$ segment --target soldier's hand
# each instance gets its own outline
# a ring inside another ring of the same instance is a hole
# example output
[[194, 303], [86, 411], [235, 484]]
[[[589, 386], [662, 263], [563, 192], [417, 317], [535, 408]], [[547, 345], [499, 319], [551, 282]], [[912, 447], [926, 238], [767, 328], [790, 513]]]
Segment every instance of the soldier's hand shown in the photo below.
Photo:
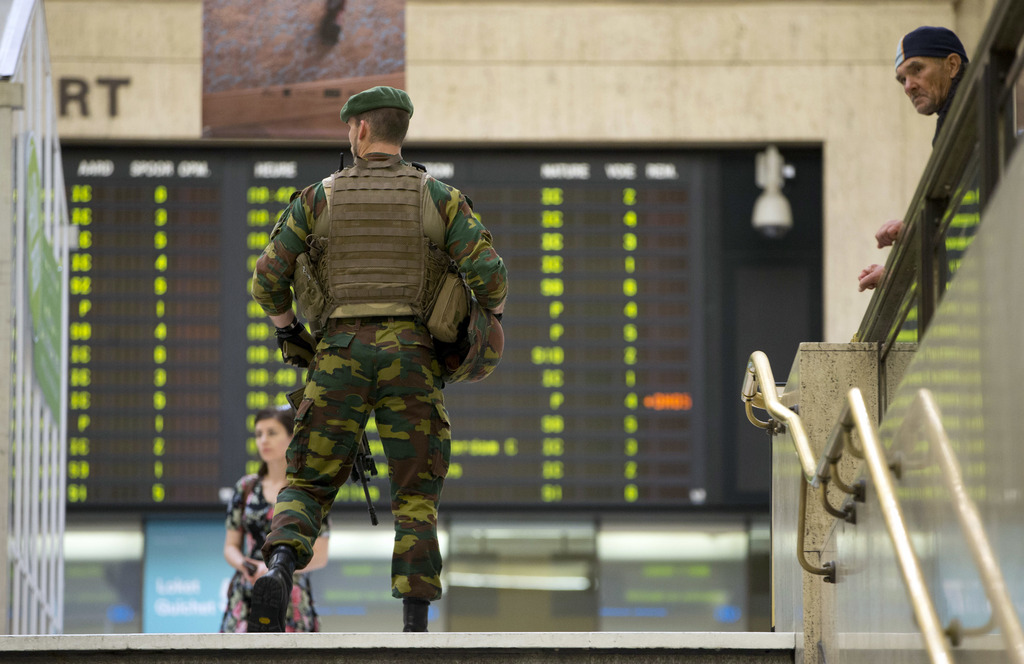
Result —
[[277, 327], [275, 335], [284, 360], [287, 364], [302, 368], [307, 368], [315, 355], [315, 343], [311, 335], [296, 318], [288, 325], [284, 327]]

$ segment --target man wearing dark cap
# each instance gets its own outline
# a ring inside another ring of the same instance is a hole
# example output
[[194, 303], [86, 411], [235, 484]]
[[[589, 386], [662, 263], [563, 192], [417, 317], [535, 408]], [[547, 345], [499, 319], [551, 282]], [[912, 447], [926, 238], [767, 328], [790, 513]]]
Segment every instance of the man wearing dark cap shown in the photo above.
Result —
[[[939, 114], [933, 144], [938, 136], [968, 64], [966, 52], [959, 38], [949, 29], [941, 27], [922, 26], [905, 35], [898, 44], [895, 62], [896, 78], [918, 113], [924, 115]], [[891, 220], [882, 225], [875, 235], [878, 249], [892, 245], [898, 237], [903, 225], [902, 220]], [[881, 280], [884, 273], [884, 265], [873, 264], [859, 274], [859, 291], [874, 289]]]
[[907, 34], [898, 45], [896, 59], [896, 79], [901, 85], [917, 111], [923, 115], [939, 114], [933, 144], [942, 126], [968, 63], [968, 58], [964, 48], [958, 37], [950, 30], [940, 27], [923, 26]]
[[[469, 198], [402, 159], [401, 150], [414, 108], [406, 92], [382, 85], [353, 95], [341, 109], [355, 163], [300, 191], [283, 213], [254, 269], [251, 292], [276, 327], [284, 361], [309, 368], [288, 453], [288, 484], [276, 498], [272, 528], [262, 552], [269, 571], [254, 583], [248, 631], [282, 632], [294, 569], [307, 565], [322, 522], [350, 473], [369, 416], [373, 412], [387, 461], [395, 534], [391, 578], [392, 596], [403, 599], [404, 631], [426, 631], [429, 602], [441, 598], [441, 561], [436, 528], [438, 502], [449, 464], [451, 432], [442, 392], [444, 374], [424, 313], [423, 298], [430, 260], [439, 254], [465, 277], [475, 307], [496, 327], [505, 303], [507, 272], [493, 246], [491, 235], [474, 215]], [[321, 339], [314, 340], [292, 311], [292, 285], [303, 269], [314, 271], [324, 294], [322, 311], [303, 314]]]

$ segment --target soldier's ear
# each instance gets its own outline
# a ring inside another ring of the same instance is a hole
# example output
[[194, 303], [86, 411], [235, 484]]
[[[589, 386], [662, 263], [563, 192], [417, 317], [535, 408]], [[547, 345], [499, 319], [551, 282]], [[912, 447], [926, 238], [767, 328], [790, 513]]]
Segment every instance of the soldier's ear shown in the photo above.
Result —
[[366, 120], [361, 118], [359, 121], [359, 125], [357, 129], [357, 136], [360, 141], [364, 141], [368, 140], [371, 134], [371, 128], [369, 124]]

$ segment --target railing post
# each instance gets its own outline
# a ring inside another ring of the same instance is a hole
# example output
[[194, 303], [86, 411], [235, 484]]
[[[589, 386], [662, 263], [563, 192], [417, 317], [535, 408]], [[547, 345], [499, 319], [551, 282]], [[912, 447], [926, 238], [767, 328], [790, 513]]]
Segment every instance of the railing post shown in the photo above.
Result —
[[[1003, 138], [1008, 133], [1012, 140], [1012, 115], [1009, 116], [1011, 129], [1006, 133], [1005, 128], [1007, 116], [1001, 108], [1001, 93], [1009, 84], [1007, 77], [1013, 64], [1015, 53], [992, 48], [985, 63], [979, 84], [980, 92], [978, 120], [978, 130], [981, 158], [979, 184], [979, 209], [983, 209], [994, 191], [1000, 178], [1003, 164], [1009, 155], [1006, 149], [1007, 145]], [[1008, 104], [1011, 110], [1014, 104]]]
[[[5, 498], [0, 513], [0, 539], [4, 544], [0, 549], [0, 608], [3, 612], [0, 622], [0, 634], [10, 634], [9, 621], [11, 598], [11, 562], [7, 543], [11, 541], [10, 507], [8, 502], [11, 492], [13, 439], [11, 431], [12, 391], [14, 363], [9, 351], [0, 363], [0, 420], [0, 493]], [[0, 159], [0, 203], [0, 223], [4, 236], [0, 244], [6, 248], [15, 245], [15, 229], [14, 208], [9, 202], [13, 200], [14, 166], [13, 159]], [[11, 145], [13, 141], [13, 111], [23, 105], [23, 84], [3, 80], [0, 84], [0, 145]], [[13, 321], [13, 294], [14, 272], [13, 252], [7, 251], [0, 260], [0, 318], [6, 322]], [[0, 325], [0, 348], [12, 349], [12, 330], [10, 324]]]
[[945, 262], [944, 238], [937, 232], [945, 205], [945, 201], [929, 198], [925, 202], [919, 225], [920, 253], [918, 269], [918, 313], [917, 330], [918, 340], [922, 339], [935, 310], [945, 281], [943, 277], [941, 267]]

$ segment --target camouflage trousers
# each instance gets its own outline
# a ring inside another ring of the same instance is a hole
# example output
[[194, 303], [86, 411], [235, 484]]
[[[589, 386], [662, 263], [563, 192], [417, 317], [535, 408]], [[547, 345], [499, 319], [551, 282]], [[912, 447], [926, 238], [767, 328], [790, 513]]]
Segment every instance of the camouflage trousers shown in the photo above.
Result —
[[287, 453], [289, 485], [278, 496], [270, 534], [263, 549], [265, 557], [274, 546], [286, 543], [297, 551], [299, 569], [309, 563], [314, 542], [341, 486], [349, 479], [356, 449], [369, 416], [373, 412], [386, 456], [395, 534], [391, 574], [392, 596], [437, 600], [442, 594], [440, 575], [442, 564], [436, 529], [438, 503], [450, 460], [451, 434], [441, 388], [440, 370], [429, 333], [422, 324], [403, 318], [331, 319], [313, 360], [296, 418], [295, 431]]

